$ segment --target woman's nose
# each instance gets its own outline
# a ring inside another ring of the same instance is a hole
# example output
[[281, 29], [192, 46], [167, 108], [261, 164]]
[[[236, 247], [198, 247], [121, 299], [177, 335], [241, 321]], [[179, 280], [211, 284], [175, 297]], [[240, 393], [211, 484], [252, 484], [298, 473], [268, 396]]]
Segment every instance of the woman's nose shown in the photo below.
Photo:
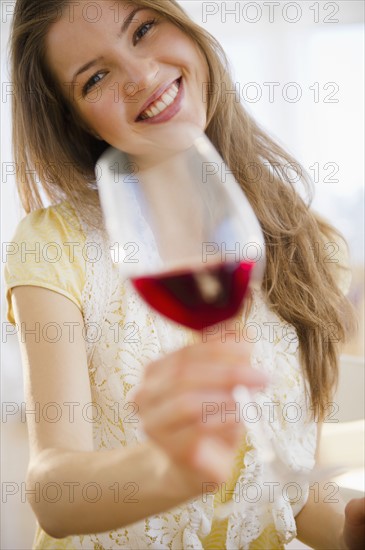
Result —
[[124, 76], [122, 81], [123, 83], [123, 94], [127, 97], [133, 96], [140, 91], [153, 87], [156, 81], [159, 71], [159, 67], [157, 61], [153, 58], [137, 58], [135, 57], [123, 63], [122, 71]]

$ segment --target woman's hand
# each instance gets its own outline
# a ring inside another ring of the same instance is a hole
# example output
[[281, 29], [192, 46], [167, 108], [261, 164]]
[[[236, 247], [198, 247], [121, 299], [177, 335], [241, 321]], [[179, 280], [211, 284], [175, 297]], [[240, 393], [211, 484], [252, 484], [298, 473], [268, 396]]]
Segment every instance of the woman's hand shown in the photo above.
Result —
[[345, 522], [343, 535], [343, 539], [345, 544], [345, 548], [349, 550], [357, 550], [365, 547], [365, 497], [363, 498], [353, 499], [346, 505], [345, 512]]
[[265, 385], [266, 376], [250, 367], [250, 346], [246, 343], [237, 343], [228, 340], [224, 343], [217, 341], [194, 344], [172, 353], [148, 365], [141, 385], [135, 397], [146, 434], [159, 445], [178, 467], [186, 482], [198, 492], [201, 488], [201, 483], [207, 481], [219, 483], [225, 480], [230, 473], [235, 455], [244, 435], [244, 424], [240, 421], [241, 411], [233, 396], [233, 391], [237, 384], [255, 388]]

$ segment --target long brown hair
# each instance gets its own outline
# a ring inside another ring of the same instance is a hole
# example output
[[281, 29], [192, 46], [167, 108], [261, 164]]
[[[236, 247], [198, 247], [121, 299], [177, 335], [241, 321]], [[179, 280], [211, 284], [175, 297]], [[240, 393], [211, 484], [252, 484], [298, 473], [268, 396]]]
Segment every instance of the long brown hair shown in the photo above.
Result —
[[[329, 263], [328, 251], [325, 247], [326, 239], [337, 242], [342, 239], [336, 230], [310, 210], [311, 190], [310, 180], [303, 168], [260, 127], [232, 95], [223, 96], [218, 90], [230, 90], [233, 86], [225, 54], [217, 41], [189, 18], [175, 0], [136, 0], [134, 4], [153, 9], [169, 19], [195, 41], [206, 56], [210, 80], [205, 91], [207, 104], [207, 134], [241, 185], [254, 209], [264, 231], [267, 250], [267, 264], [263, 287], [271, 308], [284, 320], [294, 326], [298, 334], [303, 371], [309, 383], [311, 404], [319, 418], [323, 417], [326, 405], [332, 397], [338, 374], [339, 345], [353, 329], [354, 317], [352, 306], [336, 284], [342, 265]], [[51, 76], [45, 61], [44, 43], [47, 31], [67, 2], [63, 0], [17, 0], [13, 22], [11, 46], [12, 62], [12, 79], [15, 89], [13, 97], [13, 146], [17, 167], [17, 184], [23, 207], [27, 213], [43, 206], [42, 193], [53, 203], [66, 199], [72, 203], [84, 220], [92, 225], [101, 212], [94, 177], [95, 161], [108, 144], [98, 140], [87, 131]], [[292, 184], [295, 179], [302, 184], [307, 196], [305, 201]]]

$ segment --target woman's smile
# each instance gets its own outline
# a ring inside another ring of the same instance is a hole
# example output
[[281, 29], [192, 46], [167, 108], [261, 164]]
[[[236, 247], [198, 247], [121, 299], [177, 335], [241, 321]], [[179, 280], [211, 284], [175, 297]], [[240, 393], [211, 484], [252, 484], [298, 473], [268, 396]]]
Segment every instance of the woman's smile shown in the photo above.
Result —
[[137, 121], [141, 121], [147, 123], [155, 123], [164, 122], [171, 119], [180, 109], [181, 104], [183, 97], [183, 84], [181, 77], [177, 79], [161, 93], [157, 92], [158, 95], [156, 100], [148, 100], [146, 107], [144, 106], [140, 115], [138, 116]]

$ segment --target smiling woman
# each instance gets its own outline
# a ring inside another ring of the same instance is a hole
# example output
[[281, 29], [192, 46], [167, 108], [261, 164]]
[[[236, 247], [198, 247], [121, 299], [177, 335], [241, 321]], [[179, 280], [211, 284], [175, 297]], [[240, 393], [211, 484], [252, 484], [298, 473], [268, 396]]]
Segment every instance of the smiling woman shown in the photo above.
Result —
[[[270, 435], [289, 468], [303, 474], [314, 466], [317, 425], [331, 399], [336, 380], [339, 346], [351, 331], [354, 320], [347, 297], [346, 261], [327, 264], [326, 239], [341, 239], [335, 230], [313, 213], [285, 176], [289, 162], [309, 193], [308, 179], [301, 167], [261, 129], [232, 95], [223, 98], [216, 90], [233, 88], [223, 51], [215, 39], [190, 20], [174, 0], [99, 1], [17, 0], [12, 31], [12, 78], [17, 92], [13, 97], [13, 137], [19, 193], [26, 213], [14, 236], [15, 250], [5, 267], [9, 321], [20, 326], [73, 327], [52, 341], [45, 330], [37, 341], [20, 334], [28, 408], [57, 403], [62, 411], [58, 422], [28, 418], [31, 457], [26, 484], [40, 489], [29, 498], [39, 523], [34, 548], [123, 548], [127, 549], [280, 548], [297, 534], [309, 543], [322, 548], [356, 548], [362, 544], [363, 505], [353, 501], [345, 517], [343, 507], [314, 502], [305, 479], [293, 499], [278, 491], [271, 500], [253, 501], [224, 520], [214, 519], [214, 506], [232, 491], [240, 499], [247, 484], [262, 487], [266, 467], [254, 436], [230, 415], [203, 421], [201, 412], [205, 403], [219, 403], [228, 411], [235, 407], [234, 390], [238, 384], [255, 389], [258, 403], [276, 404], [281, 414], [272, 419], [269, 407], [266, 419]], [[94, 172], [96, 160], [109, 144], [126, 152], [142, 166], [153, 154], [153, 145], [167, 127], [173, 131], [180, 122], [190, 122], [205, 131], [244, 190], [264, 230], [267, 252], [267, 266], [262, 290], [252, 295], [246, 321], [259, 325], [261, 337], [252, 348], [244, 341], [193, 343], [190, 332], [166, 323], [142, 302], [111, 260], [109, 243], [101, 213]], [[27, 249], [57, 244], [62, 253], [59, 260], [23, 261], [23, 243]], [[289, 403], [295, 403], [302, 414], [296, 423], [283, 421]], [[44, 209], [34, 169], [51, 206]], [[98, 252], [96, 261], [82, 252], [93, 246]], [[136, 326], [138, 338], [119, 332]], [[272, 375], [269, 389], [260, 369]], [[71, 418], [67, 406], [77, 402]], [[252, 178], [252, 165], [261, 168]]]

